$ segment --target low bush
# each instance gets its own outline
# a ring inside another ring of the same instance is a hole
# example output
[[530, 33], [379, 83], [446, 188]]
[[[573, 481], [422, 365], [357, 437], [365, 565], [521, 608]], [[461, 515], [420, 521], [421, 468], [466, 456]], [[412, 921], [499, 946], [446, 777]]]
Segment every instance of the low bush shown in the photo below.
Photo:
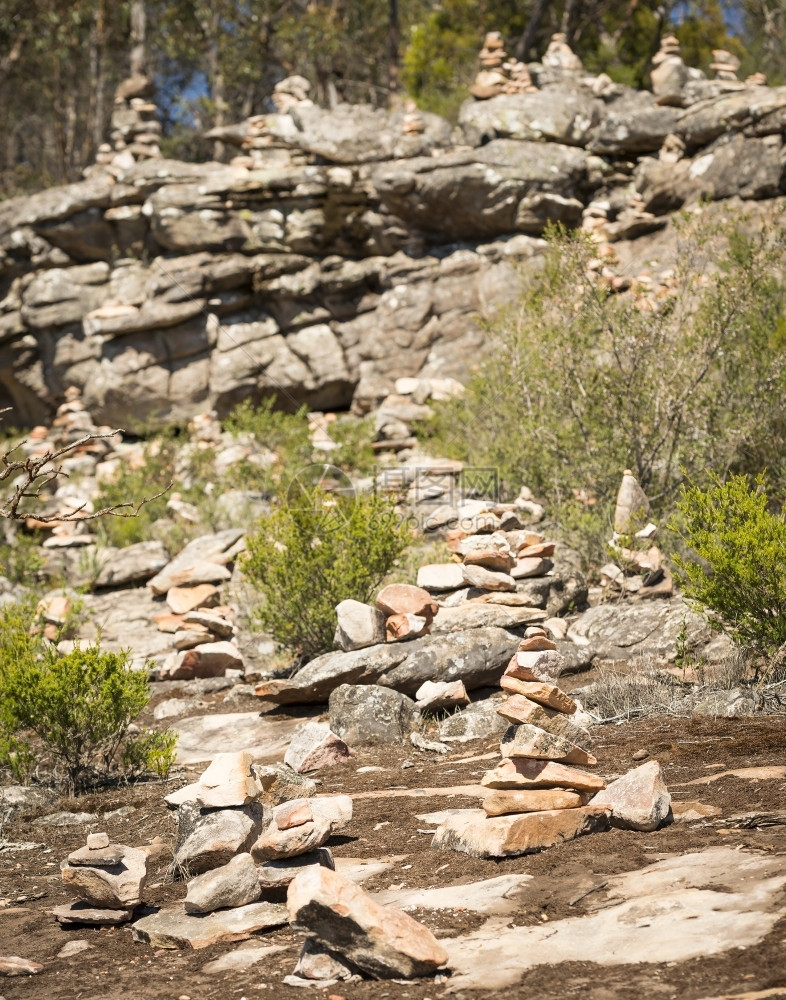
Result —
[[133, 720], [149, 702], [147, 671], [131, 671], [128, 652], [102, 652], [97, 645], [77, 648], [63, 656], [30, 624], [35, 621], [35, 606], [31, 604], [4, 604], [0, 610], [0, 767], [7, 768], [18, 781], [28, 779], [34, 767], [62, 780], [70, 792], [78, 791], [93, 782], [118, 774], [130, 776], [151, 772], [163, 777], [173, 763], [176, 737], [170, 733], [141, 733], [130, 727]]
[[706, 490], [694, 485], [684, 486], [677, 504], [678, 514], [672, 527], [698, 558], [675, 556], [687, 598], [706, 616], [711, 627], [727, 633], [739, 644], [771, 662], [786, 642], [786, 511], [771, 512], [762, 474], [752, 482], [745, 475], [732, 475], [725, 483], [716, 478]]
[[368, 602], [405, 547], [409, 537], [407, 529], [399, 523], [392, 501], [375, 494], [362, 494], [356, 498], [325, 493], [316, 488], [311, 495], [302, 494], [297, 501], [281, 507], [260, 522], [256, 531], [247, 537], [247, 551], [240, 565], [252, 585], [258, 588], [264, 600], [253, 614], [259, 625], [304, 661], [332, 649], [336, 623], [335, 606], [345, 598]]

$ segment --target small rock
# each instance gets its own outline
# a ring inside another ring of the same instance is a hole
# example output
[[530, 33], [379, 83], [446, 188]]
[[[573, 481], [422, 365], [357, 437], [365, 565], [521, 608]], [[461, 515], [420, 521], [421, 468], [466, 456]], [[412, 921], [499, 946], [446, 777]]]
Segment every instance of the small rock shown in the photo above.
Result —
[[405, 641], [418, 638], [429, 633], [429, 627], [432, 619], [410, 613], [392, 615], [386, 619], [385, 626], [386, 641], [391, 642]]
[[249, 853], [243, 853], [236, 856], [226, 865], [198, 876], [188, 883], [188, 889], [184, 904], [185, 912], [189, 914], [209, 913], [216, 910], [237, 907], [256, 902], [260, 896], [260, 886], [255, 863]]
[[351, 757], [352, 753], [347, 744], [331, 731], [328, 724], [320, 723], [307, 723], [295, 735], [286, 752], [284, 762], [296, 772], [303, 773], [320, 769], [342, 763]]
[[418, 689], [415, 696], [416, 700], [416, 708], [421, 712], [469, 704], [469, 700], [463, 680], [448, 682], [425, 681]]
[[244, 663], [242, 655], [237, 647], [231, 642], [223, 640], [215, 642], [207, 642], [185, 651], [179, 653], [173, 666], [162, 669], [161, 675], [162, 679], [185, 679], [223, 676], [227, 669], [244, 670]]
[[288, 888], [287, 907], [292, 925], [375, 978], [410, 978], [432, 974], [447, 962], [448, 955], [427, 928], [400, 910], [382, 906], [356, 884], [325, 868], [312, 866], [299, 874]]
[[542, 682], [555, 684], [564, 668], [565, 661], [559, 652], [554, 650], [534, 651], [523, 650], [516, 653], [505, 671], [505, 675], [509, 676], [528, 682]]
[[547, 732], [535, 726], [526, 724], [510, 727], [504, 735], [501, 742], [502, 757], [560, 761], [565, 763], [592, 766], [597, 763], [597, 759], [580, 747], [563, 738]]
[[217, 614], [206, 611], [201, 608], [198, 610], [191, 610], [183, 615], [183, 620], [185, 624], [202, 626], [204, 628], [223, 639], [228, 639], [232, 636], [234, 629], [233, 624]]
[[537, 703], [568, 715], [574, 714], [577, 708], [576, 703], [556, 686], [541, 682], [520, 681], [517, 686], [519, 694]]
[[355, 600], [344, 600], [336, 606], [337, 626], [333, 643], [342, 650], [350, 651], [386, 642], [385, 616], [381, 611]]
[[555, 643], [542, 634], [536, 634], [525, 638], [519, 645], [519, 652], [540, 652], [550, 650], [556, 650], [557, 648]]
[[226, 865], [236, 854], [247, 852], [265, 828], [270, 824], [272, 817], [271, 810], [257, 802], [237, 808], [214, 810], [203, 809], [196, 802], [186, 802], [178, 807], [178, 834], [172, 863], [194, 875]]
[[497, 767], [487, 772], [480, 781], [486, 787], [497, 789], [532, 789], [556, 787], [595, 792], [606, 788], [606, 782], [600, 776], [587, 773], [556, 762], [518, 758], [514, 759], [503, 759]]
[[667, 819], [670, 810], [671, 798], [662, 777], [659, 761], [652, 760], [630, 771], [625, 775], [613, 782], [593, 800], [593, 804], [606, 806], [612, 811], [612, 824], [627, 829], [649, 832], [654, 830]]
[[649, 756], [649, 752], [641, 748], [632, 755], [632, 759], [635, 761], [641, 761], [646, 760]]
[[462, 565], [455, 563], [447, 563], [445, 564], [434, 564], [421, 567], [418, 571], [417, 578], [417, 586], [431, 592], [438, 592], [458, 590], [465, 586], [463, 569]]
[[465, 585], [484, 590], [495, 591], [516, 592], [516, 581], [508, 573], [496, 572], [478, 565], [469, 565], [465, 563], [463, 567], [463, 580]]
[[500, 700], [496, 698], [491, 698], [480, 701], [476, 701], [444, 720], [440, 726], [440, 739], [446, 742], [467, 742], [474, 739], [487, 739], [498, 734], [502, 734], [506, 730], [505, 721], [501, 719], [496, 710], [500, 704]]
[[103, 868], [112, 867], [119, 864], [123, 859], [125, 849], [119, 845], [112, 845], [107, 847], [93, 849], [89, 847], [81, 848], [69, 854], [68, 859], [69, 865], [82, 866], [89, 866]]
[[257, 799], [262, 789], [251, 773], [252, 755], [244, 752], [218, 754], [198, 780], [196, 797], [196, 801], [206, 808], [224, 808], [244, 805]]
[[315, 794], [318, 786], [314, 780], [304, 775], [299, 774], [286, 764], [277, 764], [273, 765], [252, 765], [252, 772], [263, 790], [259, 799], [269, 806], [274, 806], [282, 802], [298, 798], [308, 798]]
[[345, 981], [357, 974], [357, 968], [344, 960], [336, 953], [329, 950], [311, 938], [306, 938], [293, 975], [302, 979], [313, 981], [324, 981], [329, 980], [330, 982]]
[[39, 973], [43, 970], [44, 966], [40, 964], [18, 956], [0, 956], [0, 976], [9, 977], [13, 977], [33, 975]]
[[331, 851], [325, 847], [321, 847], [313, 851], [289, 859], [269, 860], [256, 869], [262, 889], [276, 889], [287, 888], [304, 867], [312, 865], [318, 865], [335, 871], [335, 864]]
[[483, 799], [483, 808], [488, 816], [497, 816], [511, 814], [519, 814], [549, 810], [568, 809], [585, 805], [589, 799], [589, 793], [583, 793], [561, 789], [542, 789], [538, 790], [505, 790], [495, 791]]
[[521, 694], [513, 694], [496, 710], [502, 718], [515, 725], [528, 724], [581, 745], [589, 740], [589, 734], [573, 722], [574, 716], [568, 716], [560, 712], [531, 701]]
[[517, 559], [510, 571], [510, 574], [514, 580], [525, 579], [545, 576], [552, 567], [551, 560], [536, 556], [531, 556]]
[[80, 825], [94, 822], [98, 820], [97, 814], [86, 813], [56, 812], [58, 813], [48, 814], [32, 821], [34, 825], [60, 827]]
[[448, 745], [444, 743], [426, 739], [419, 732], [412, 732], [410, 735], [410, 741], [415, 748], [425, 751], [434, 752], [444, 754], [449, 751]]
[[57, 954], [57, 958], [69, 958], [92, 948], [93, 947], [87, 940], [81, 939], [73, 939], [66, 943]]
[[313, 821], [313, 815], [307, 799], [295, 799], [280, 805], [273, 810], [273, 819], [279, 830], [289, 830]]
[[109, 847], [110, 842], [108, 834], [105, 832], [100, 832], [96, 833], [87, 834], [86, 843], [87, 848], [91, 850], [98, 850]]
[[311, 852], [322, 846], [329, 838], [332, 832], [330, 821], [322, 817], [315, 817], [313, 820], [292, 828], [282, 830], [274, 822], [269, 825], [251, 847], [252, 856], [257, 863], [278, 859], [287, 859]]
[[387, 616], [402, 615], [414, 615], [430, 620], [435, 616], [438, 610], [438, 604], [424, 588], [406, 584], [393, 584], [384, 588], [376, 598], [376, 607]]
[[182, 615], [201, 607], [209, 607], [218, 602], [219, 598], [219, 589], [212, 584], [200, 584], [195, 586], [181, 586], [170, 588], [166, 594], [166, 602], [174, 614]]

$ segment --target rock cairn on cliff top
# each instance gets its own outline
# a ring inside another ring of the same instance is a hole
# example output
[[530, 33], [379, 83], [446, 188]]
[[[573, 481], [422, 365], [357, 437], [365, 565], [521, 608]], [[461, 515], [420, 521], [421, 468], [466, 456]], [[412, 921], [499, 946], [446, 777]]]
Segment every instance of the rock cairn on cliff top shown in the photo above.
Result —
[[581, 60], [568, 43], [566, 33], [559, 32], [552, 35], [550, 42], [542, 60], [544, 67], [563, 76], [570, 77], [582, 72], [583, 66]]
[[161, 125], [158, 119], [158, 106], [150, 99], [154, 91], [153, 80], [140, 74], [131, 76], [120, 83], [116, 89], [111, 121], [110, 143], [100, 145], [95, 162], [114, 171], [122, 171], [130, 168], [137, 162], [161, 156], [160, 145]]
[[650, 76], [653, 92], [657, 96], [659, 104], [680, 103], [682, 91], [689, 78], [689, 72], [681, 56], [679, 41], [675, 35], [669, 34], [661, 39], [659, 50], [652, 59], [652, 70]]
[[404, 114], [402, 124], [402, 130], [404, 135], [419, 135], [424, 133], [426, 129], [425, 121], [417, 105], [411, 98], [407, 98], [404, 103]]
[[710, 67], [715, 73], [716, 79], [731, 82], [738, 82], [737, 73], [741, 64], [739, 58], [726, 50], [717, 49], [712, 51], [713, 61]]
[[586, 728], [592, 718], [556, 684], [565, 662], [544, 627], [530, 626], [499, 682], [508, 697], [496, 712], [510, 724], [501, 739], [501, 762], [481, 778], [481, 784], [489, 790], [480, 809], [454, 811], [437, 829], [432, 846], [457, 850], [478, 857], [509, 857], [543, 849], [586, 834], [607, 830], [610, 823], [628, 828], [651, 831], [667, 818], [671, 801], [661, 777], [659, 765], [653, 760], [608, 785], [603, 778], [582, 769], [596, 766], [597, 760], [586, 748], [591, 740]]
[[143, 850], [111, 843], [106, 833], [88, 834], [86, 846], [70, 853], [61, 866], [62, 878], [67, 887], [77, 898], [76, 902], [55, 908], [53, 912], [56, 920], [64, 926], [75, 924], [114, 925], [130, 921], [136, 908], [140, 905], [147, 876], [148, 854]]
[[503, 94], [528, 93], [536, 90], [525, 64], [514, 59], [510, 59], [504, 49], [504, 41], [500, 32], [492, 31], [487, 34], [478, 58], [480, 67], [470, 91], [475, 98], [483, 100]]
[[313, 103], [309, 96], [311, 85], [307, 79], [299, 75], [294, 75], [281, 80], [275, 85], [271, 99], [277, 113], [282, 114], [288, 114], [293, 108], [306, 106], [311, 107]]

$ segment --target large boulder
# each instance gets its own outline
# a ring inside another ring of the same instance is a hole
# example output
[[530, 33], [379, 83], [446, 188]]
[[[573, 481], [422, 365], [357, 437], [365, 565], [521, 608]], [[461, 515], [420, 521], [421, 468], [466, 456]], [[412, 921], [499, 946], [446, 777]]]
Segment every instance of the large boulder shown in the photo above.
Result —
[[503, 94], [484, 101], [468, 100], [460, 108], [458, 123], [466, 142], [478, 147], [494, 139], [503, 138], [537, 141], [544, 140], [576, 146], [584, 146], [603, 116], [603, 102], [576, 88], [563, 85], [550, 87], [530, 93]]

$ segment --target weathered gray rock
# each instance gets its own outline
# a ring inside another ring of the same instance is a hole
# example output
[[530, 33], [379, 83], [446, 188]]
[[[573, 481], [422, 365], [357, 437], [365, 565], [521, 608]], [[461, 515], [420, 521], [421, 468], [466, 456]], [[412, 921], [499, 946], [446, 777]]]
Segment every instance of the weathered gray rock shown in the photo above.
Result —
[[431, 974], [447, 962], [447, 954], [428, 929], [408, 915], [392, 907], [383, 907], [357, 885], [322, 867], [309, 867], [299, 874], [289, 887], [287, 903], [291, 923], [297, 928], [303, 930], [325, 948], [335, 952], [374, 978], [409, 978]]
[[178, 832], [172, 864], [192, 874], [199, 874], [225, 865], [237, 854], [247, 852], [263, 830], [271, 822], [272, 815], [269, 809], [260, 803], [252, 803], [238, 808], [211, 810], [202, 808], [195, 802], [185, 802], [178, 809]]
[[344, 600], [336, 606], [337, 624], [334, 643], [338, 648], [347, 651], [368, 647], [385, 641], [385, 615], [380, 611], [356, 600]]
[[[284, 704], [320, 703], [326, 701], [333, 690], [342, 684], [376, 684], [398, 690], [412, 698], [425, 680], [446, 681], [462, 680], [468, 690], [496, 683], [517, 645], [519, 639], [501, 628], [479, 626], [470, 632], [457, 631], [453, 634], [423, 637], [404, 644], [387, 644], [347, 653], [329, 653], [317, 658], [303, 668], [289, 681], [265, 681], [255, 689], [260, 697]], [[530, 613], [516, 616], [529, 620]]]
[[251, 853], [255, 861], [259, 863], [274, 860], [288, 859], [314, 851], [322, 846], [329, 838], [333, 831], [331, 820], [324, 816], [316, 816], [312, 819], [297, 826], [282, 829], [274, 821], [262, 832], [260, 836], [251, 846]]
[[242, 539], [243, 533], [241, 529], [228, 529], [213, 535], [203, 536], [192, 541], [171, 561], [146, 584], [155, 595], [164, 595], [170, 588], [194, 584], [217, 583], [230, 579], [231, 575], [226, 567], [243, 547]]
[[130, 909], [109, 909], [94, 907], [85, 902], [77, 901], [72, 903], [60, 905], [51, 909], [57, 923], [64, 927], [81, 926], [116, 926], [129, 922], [133, 919], [134, 911]]
[[201, 949], [223, 941], [241, 941], [263, 930], [285, 925], [289, 919], [285, 905], [266, 902], [257, 902], [240, 907], [203, 915], [191, 915], [186, 913], [183, 905], [165, 908], [135, 922], [132, 929], [133, 939], [158, 948], [184, 948]]
[[525, 724], [510, 726], [502, 738], [501, 745], [502, 756], [508, 758], [517, 758], [521, 757], [539, 760], [548, 760], [587, 766], [591, 766], [597, 763], [596, 759], [585, 750], [562, 737], [551, 734], [533, 725]]
[[119, 587], [146, 581], [162, 570], [170, 560], [163, 543], [156, 541], [145, 541], [120, 549], [112, 549], [104, 560], [95, 582], [95, 587]]
[[449, 682], [441, 682], [425, 681], [418, 689], [415, 695], [416, 700], [415, 706], [420, 712], [433, 711], [442, 708], [462, 706], [470, 703], [463, 680]]
[[400, 743], [407, 740], [417, 714], [414, 702], [404, 694], [378, 685], [345, 685], [338, 686], [330, 695], [329, 702], [330, 729], [350, 747], [372, 744]]
[[651, 152], [659, 149], [667, 135], [675, 132], [678, 118], [678, 109], [655, 105], [653, 95], [644, 91], [630, 92], [610, 105], [606, 114], [592, 136], [588, 147], [594, 152], [606, 155], [624, 155]]
[[680, 597], [656, 602], [631, 604], [603, 604], [587, 610], [570, 626], [568, 638], [594, 655], [614, 659], [626, 659], [632, 656], [650, 654], [672, 661], [677, 654], [677, 638], [684, 626], [686, 630], [685, 638], [689, 648], [696, 648], [710, 638], [710, 632], [705, 621], [689, 608]]
[[209, 913], [217, 910], [243, 906], [257, 901], [260, 897], [261, 891], [255, 863], [249, 853], [243, 853], [235, 856], [225, 865], [198, 876], [189, 882], [184, 905], [186, 914], [196, 914]]
[[300, 798], [308, 798], [316, 793], [317, 785], [315, 781], [307, 776], [300, 774], [284, 763], [274, 765], [252, 765], [252, 772], [261, 787], [260, 801], [270, 806], [275, 806], [282, 802]]
[[531, 93], [500, 95], [487, 100], [468, 100], [461, 106], [458, 122], [466, 142], [477, 147], [498, 137], [538, 141], [544, 140], [578, 146], [584, 146], [603, 116], [603, 103], [572, 86], [554, 86]]
[[488, 739], [505, 732], [508, 726], [507, 722], [497, 712], [502, 700], [495, 697], [475, 702], [445, 719], [440, 726], [440, 739], [448, 743], [455, 742], [461, 743], [476, 739]]
[[522, 758], [504, 758], [495, 768], [485, 774], [481, 780], [482, 785], [495, 789], [511, 789], [566, 788], [582, 791], [595, 792], [605, 789], [606, 783], [600, 776], [581, 771], [557, 762]]
[[345, 981], [358, 974], [360, 970], [335, 952], [328, 949], [311, 938], [306, 938], [293, 974], [300, 979], [318, 983]]

